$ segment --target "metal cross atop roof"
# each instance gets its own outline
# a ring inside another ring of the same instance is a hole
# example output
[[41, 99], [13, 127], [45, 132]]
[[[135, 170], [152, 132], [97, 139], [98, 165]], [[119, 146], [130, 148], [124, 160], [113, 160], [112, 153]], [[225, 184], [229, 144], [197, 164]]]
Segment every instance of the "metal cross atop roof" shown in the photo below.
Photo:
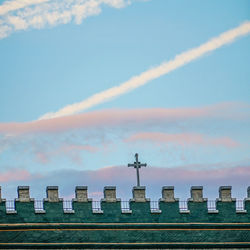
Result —
[[146, 165], [148, 164], [141, 164], [138, 160], [138, 153], [135, 154], [135, 158], [136, 162], [135, 160], [134, 164], [128, 164], [128, 167], [132, 167], [136, 168], [137, 178], [137, 186], [140, 186], [139, 170], [139, 168], [144, 167], [148, 166]]

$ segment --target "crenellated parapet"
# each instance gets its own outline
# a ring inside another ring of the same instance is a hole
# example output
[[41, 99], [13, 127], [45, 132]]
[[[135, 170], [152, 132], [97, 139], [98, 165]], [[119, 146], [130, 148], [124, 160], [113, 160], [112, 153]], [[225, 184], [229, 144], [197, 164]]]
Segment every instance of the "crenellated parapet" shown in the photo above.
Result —
[[17, 188], [18, 198], [14, 199], [13, 207], [9, 208], [6, 200], [1, 198], [1, 187], [0, 190], [0, 223], [4, 223], [16, 221], [35, 222], [43, 222], [47, 221], [56, 222], [119, 222], [181, 222], [209, 222], [213, 221], [218, 222], [241, 222], [249, 220], [250, 216], [250, 188], [247, 189], [247, 196], [243, 201], [241, 209], [238, 209], [236, 205], [236, 199], [231, 196], [232, 186], [221, 186], [219, 189], [219, 198], [212, 202], [203, 197], [203, 186], [192, 186], [190, 190], [190, 198], [186, 201], [180, 201], [174, 196], [174, 186], [164, 186], [162, 189], [162, 197], [156, 202], [146, 198], [146, 187], [134, 187], [132, 191], [132, 198], [126, 202], [116, 197], [116, 186], [108, 186], [104, 187], [103, 194], [104, 198], [99, 201], [94, 201], [88, 197], [88, 190], [87, 186], [77, 186], [75, 189], [75, 197], [70, 201], [65, 201], [59, 197], [59, 190], [57, 186], [48, 186], [46, 189], [46, 197], [41, 201], [37, 201], [33, 198], [30, 198], [29, 186], [20, 186]]
[[76, 186], [75, 191], [75, 197], [70, 201], [66, 201], [59, 197], [59, 190], [57, 186], [47, 186], [46, 191], [46, 198], [40, 201], [30, 198], [29, 186], [19, 186], [17, 190], [18, 196], [10, 205], [8, 200], [2, 199], [0, 186], [0, 248], [28, 249], [33, 248], [37, 249], [54, 248], [60, 249], [65, 248], [88, 248], [113, 248], [145, 248], [170, 249], [174, 246], [176, 248], [213, 248], [250, 248], [250, 186], [247, 190], [247, 196], [239, 209], [236, 199], [231, 196], [232, 186], [223, 186], [219, 188], [219, 198], [212, 202], [203, 197], [203, 186], [193, 186], [190, 190], [190, 198], [185, 201], [181, 201], [175, 197], [173, 186], [162, 186], [162, 197], [157, 201], [151, 201], [146, 195], [146, 187], [134, 187], [132, 191], [132, 198], [126, 202], [116, 197], [116, 186], [105, 186], [103, 192], [103, 198], [99, 201], [94, 201], [88, 197], [88, 186]]

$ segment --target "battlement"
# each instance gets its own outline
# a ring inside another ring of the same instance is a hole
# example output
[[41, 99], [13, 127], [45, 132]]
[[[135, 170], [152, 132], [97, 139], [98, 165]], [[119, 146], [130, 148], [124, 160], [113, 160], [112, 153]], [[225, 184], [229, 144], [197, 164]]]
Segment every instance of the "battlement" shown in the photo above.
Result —
[[47, 221], [54, 222], [125, 222], [168, 222], [206, 222], [210, 221], [231, 222], [241, 222], [250, 217], [250, 186], [247, 190], [247, 197], [242, 201], [236, 201], [236, 199], [231, 197], [231, 186], [223, 186], [219, 187], [219, 197], [214, 201], [209, 201], [203, 197], [203, 186], [192, 186], [190, 190], [190, 198], [185, 201], [180, 201], [175, 196], [173, 186], [166, 186], [162, 187], [162, 197], [157, 201], [152, 201], [146, 197], [146, 187], [133, 187], [132, 193], [133, 197], [128, 201], [124, 201], [116, 197], [116, 186], [105, 186], [103, 192], [105, 197], [99, 201], [94, 201], [88, 197], [88, 190], [87, 186], [77, 186], [75, 189], [75, 198], [66, 201], [59, 197], [59, 190], [57, 186], [48, 186], [46, 189], [46, 197], [42, 200], [36, 200], [30, 197], [29, 186], [18, 186], [17, 190], [18, 196], [14, 201], [7, 201], [1, 197], [1, 188], [0, 191], [0, 223], [19, 222], [43, 222]]
[[76, 186], [74, 199], [66, 201], [59, 197], [59, 190], [57, 186], [50, 186], [46, 188], [46, 198], [40, 201], [30, 198], [29, 186], [18, 186], [17, 191], [19, 196], [12, 202], [2, 199], [0, 190], [0, 248], [16, 248], [20, 249], [37, 248], [59, 248], [121, 248], [173, 248], [204, 248], [204, 246], [219, 248], [223, 247], [232, 248], [250, 247], [250, 186], [247, 190], [247, 196], [240, 204], [236, 199], [231, 197], [232, 186], [223, 186], [219, 188], [219, 197], [214, 201], [209, 201], [203, 197], [203, 186], [193, 186], [190, 190], [190, 198], [185, 201], [180, 201], [175, 196], [173, 186], [162, 186], [162, 197], [157, 201], [151, 201], [146, 195], [146, 187], [134, 187], [132, 191], [132, 197], [128, 202], [116, 197], [116, 187], [112, 186], [104, 187], [104, 198], [99, 201], [94, 201], [88, 197], [88, 188], [84, 186]]

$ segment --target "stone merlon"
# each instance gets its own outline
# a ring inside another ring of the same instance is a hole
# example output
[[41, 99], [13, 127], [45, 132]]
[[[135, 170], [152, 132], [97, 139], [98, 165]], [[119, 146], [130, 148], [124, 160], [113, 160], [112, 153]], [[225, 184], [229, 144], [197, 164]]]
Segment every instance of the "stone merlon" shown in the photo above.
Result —
[[203, 202], [208, 200], [205, 198], [203, 198], [203, 187], [201, 186], [192, 186], [190, 190], [191, 198], [190, 197], [189, 201], [198, 202]]

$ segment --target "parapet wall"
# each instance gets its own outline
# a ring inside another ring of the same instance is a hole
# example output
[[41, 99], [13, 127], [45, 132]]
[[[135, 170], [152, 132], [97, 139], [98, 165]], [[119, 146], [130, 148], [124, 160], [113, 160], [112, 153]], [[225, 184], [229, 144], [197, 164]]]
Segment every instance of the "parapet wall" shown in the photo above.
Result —
[[75, 189], [75, 198], [72, 199], [72, 208], [66, 210], [63, 205], [63, 199], [59, 197], [58, 186], [48, 186], [46, 190], [47, 197], [43, 199], [38, 210], [35, 204], [35, 200], [29, 196], [29, 186], [19, 186], [17, 190], [19, 197], [15, 199], [13, 208], [9, 210], [6, 203], [6, 200], [1, 198], [1, 188], [0, 191], [0, 223], [16, 223], [21, 222], [30, 223], [55, 222], [62, 223], [73, 222], [78, 223], [82, 222], [91, 223], [107, 222], [112, 223], [126, 222], [133, 223], [156, 223], [211, 222], [250, 222], [250, 186], [247, 190], [247, 196], [244, 200], [242, 209], [237, 210], [236, 203], [236, 199], [231, 197], [231, 186], [221, 186], [219, 189], [219, 198], [216, 199], [213, 209], [209, 209], [208, 200], [203, 197], [203, 186], [193, 186], [190, 190], [191, 197], [187, 200], [187, 205], [186, 209], [180, 209], [179, 199], [174, 197], [174, 186], [164, 186], [162, 189], [162, 198], [159, 199], [157, 206], [153, 210], [150, 204], [150, 199], [146, 197], [146, 191], [145, 187], [134, 187], [132, 191], [133, 197], [126, 205], [126, 210], [122, 205], [122, 200], [116, 197], [116, 187], [112, 186], [108, 186], [104, 187], [104, 197], [100, 202], [100, 209], [93, 209], [94, 205], [92, 199], [88, 198], [87, 186], [77, 186]]
[[187, 206], [185, 210], [180, 209], [179, 201], [174, 195], [174, 187], [166, 186], [162, 188], [162, 198], [158, 199], [158, 210], [150, 210], [150, 199], [146, 198], [145, 187], [133, 187], [133, 198], [129, 201], [127, 209], [123, 210], [121, 199], [116, 198], [116, 188], [111, 186], [104, 188], [104, 197], [100, 202], [100, 210], [93, 210], [93, 200], [88, 198], [87, 186], [78, 186], [75, 190], [75, 197], [72, 201], [72, 209], [66, 211], [63, 207], [64, 200], [58, 196], [58, 186], [47, 187], [47, 197], [42, 201], [43, 209], [35, 210], [34, 206], [36, 201], [30, 197], [28, 186], [18, 186], [18, 197], [14, 203], [15, 207], [11, 210], [6, 209], [6, 201], [0, 197], [0, 248], [28, 249], [69, 248], [75, 249], [106, 248], [111, 249], [116, 248], [125, 249], [134, 248], [153, 249], [165, 249], [180, 248], [184, 249], [205, 248], [246, 248], [250, 249], [250, 186], [247, 190], [248, 194], [244, 201], [244, 207], [239, 212], [236, 208], [236, 199], [231, 197], [231, 186], [224, 186], [219, 188], [219, 197], [216, 201], [214, 210], [209, 210], [207, 205], [208, 201], [203, 196], [203, 188], [199, 186], [191, 187], [191, 196], [187, 201]]

